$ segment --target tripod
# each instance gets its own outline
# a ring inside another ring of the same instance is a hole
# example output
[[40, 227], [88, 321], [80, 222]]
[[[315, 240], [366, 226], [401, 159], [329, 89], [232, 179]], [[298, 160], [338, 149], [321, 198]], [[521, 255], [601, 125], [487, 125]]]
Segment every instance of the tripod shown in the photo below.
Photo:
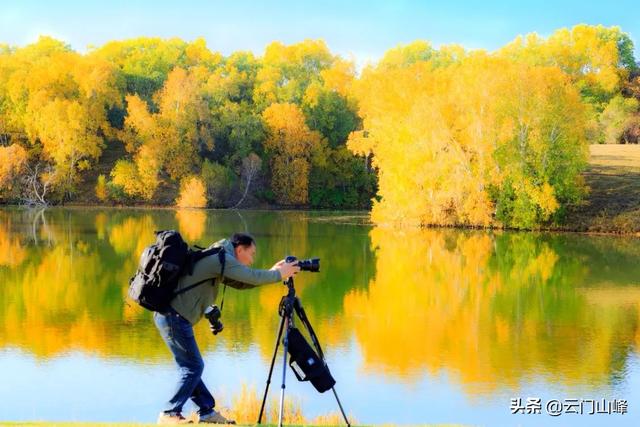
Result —
[[[289, 341], [289, 331], [294, 325], [293, 313], [295, 312], [308, 331], [314, 347], [325, 366], [327, 365], [317, 337], [295, 292], [293, 277], [291, 277], [283, 283], [288, 287], [288, 291], [287, 295], [283, 296], [279, 305], [279, 314], [281, 318], [279, 329], [274, 352], [270, 367], [263, 399], [257, 424], [261, 424], [263, 414], [267, 396], [280, 341], [284, 330], [284, 343], [283, 359], [282, 380], [279, 404], [279, 416], [278, 427], [282, 426], [284, 400], [284, 394], [286, 386], [286, 378], [287, 356]], [[351, 427], [334, 387], [331, 388], [338, 404], [343, 417], [348, 427]]]

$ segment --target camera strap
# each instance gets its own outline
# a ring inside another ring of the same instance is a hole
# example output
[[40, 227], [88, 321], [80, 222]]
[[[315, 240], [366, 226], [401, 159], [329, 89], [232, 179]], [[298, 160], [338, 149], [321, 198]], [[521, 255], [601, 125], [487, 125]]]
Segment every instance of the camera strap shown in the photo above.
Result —
[[318, 352], [318, 355], [325, 365], [326, 365], [325, 357], [316, 334], [309, 320], [306, 315], [306, 313], [300, 305], [295, 306], [296, 313], [303, 324], [307, 330], [312, 341]]

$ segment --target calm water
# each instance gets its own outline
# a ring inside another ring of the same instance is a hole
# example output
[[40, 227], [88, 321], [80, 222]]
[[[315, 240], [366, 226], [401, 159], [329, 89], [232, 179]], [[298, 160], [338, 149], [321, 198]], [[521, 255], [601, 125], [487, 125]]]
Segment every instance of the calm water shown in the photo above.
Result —
[[[640, 239], [557, 234], [435, 230], [398, 231], [368, 227], [364, 214], [303, 212], [52, 209], [42, 212], [2, 208], [0, 224], [0, 420], [154, 421], [177, 375], [170, 354], [154, 328], [150, 313], [124, 303], [128, 279], [135, 269], [140, 251], [153, 240], [153, 230], [177, 227], [190, 242], [204, 245], [237, 231], [249, 231], [258, 239], [257, 267], [267, 268], [287, 254], [321, 258], [321, 273], [300, 273], [295, 280], [299, 295], [323, 345], [345, 408], [361, 423], [455, 423], [481, 425], [640, 425]], [[221, 406], [232, 406], [244, 387], [261, 396], [273, 350], [279, 319], [276, 308], [285, 288], [277, 284], [243, 292], [228, 288], [223, 317], [225, 331], [214, 338], [203, 321], [195, 329], [206, 363], [204, 378]], [[550, 399], [603, 399], [627, 399], [627, 414], [548, 416], [545, 405]], [[296, 399], [307, 419], [338, 410], [332, 393], [317, 394], [310, 384], [297, 382], [289, 370], [286, 395]], [[511, 414], [511, 398], [541, 398], [542, 414]], [[277, 363], [271, 395], [279, 393], [281, 365]]]

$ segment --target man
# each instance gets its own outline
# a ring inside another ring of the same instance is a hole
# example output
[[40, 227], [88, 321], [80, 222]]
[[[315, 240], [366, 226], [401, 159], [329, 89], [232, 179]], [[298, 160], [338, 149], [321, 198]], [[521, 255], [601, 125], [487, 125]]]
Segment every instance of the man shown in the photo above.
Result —
[[[194, 265], [193, 274], [180, 278], [176, 291], [209, 278], [213, 279], [180, 294], [172, 300], [170, 309], [165, 313], [154, 313], [154, 321], [163, 339], [173, 354], [180, 371], [180, 376], [174, 393], [159, 416], [157, 424], [186, 424], [192, 422], [181, 415], [183, 406], [189, 398], [198, 406], [199, 423], [235, 424], [235, 422], [227, 419], [214, 409], [215, 401], [201, 379], [204, 363], [194, 337], [193, 327], [203, 316], [206, 308], [214, 302], [220, 285], [221, 264], [217, 254], [203, 258]], [[283, 260], [278, 262], [269, 270], [261, 270], [248, 268], [253, 264], [256, 251], [255, 240], [248, 234], [236, 233], [229, 239], [224, 239], [213, 244], [224, 248], [226, 261], [222, 280], [225, 284], [238, 289], [246, 289], [265, 284], [278, 282], [286, 279], [298, 272], [300, 268], [292, 263], [287, 263]]]

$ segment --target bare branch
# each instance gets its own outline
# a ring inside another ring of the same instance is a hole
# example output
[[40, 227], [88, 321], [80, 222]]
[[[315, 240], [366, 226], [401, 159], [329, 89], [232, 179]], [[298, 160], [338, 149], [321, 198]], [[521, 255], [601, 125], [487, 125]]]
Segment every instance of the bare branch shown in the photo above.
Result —
[[246, 183], [244, 192], [241, 198], [231, 209], [237, 209], [245, 199], [247, 195], [252, 181], [255, 176], [259, 171], [261, 167], [262, 162], [260, 158], [254, 153], [250, 153], [247, 157], [242, 160], [242, 174], [245, 178]]
[[46, 199], [48, 193], [53, 182], [54, 182], [56, 173], [55, 172], [51, 165], [47, 165], [42, 172], [41, 169], [41, 163], [37, 162], [34, 167], [27, 165], [27, 172], [23, 178], [23, 191], [21, 197], [23, 204], [30, 206], [48, 206], [49, 204]]

